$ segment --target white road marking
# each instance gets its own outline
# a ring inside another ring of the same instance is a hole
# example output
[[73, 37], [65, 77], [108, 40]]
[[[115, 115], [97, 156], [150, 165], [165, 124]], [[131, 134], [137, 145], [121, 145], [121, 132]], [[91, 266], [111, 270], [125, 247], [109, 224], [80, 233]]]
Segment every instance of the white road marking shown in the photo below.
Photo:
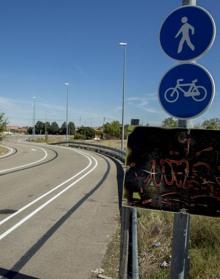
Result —
[[36, 149], [32, 148], [31, 150], [35, 152], [36, 151], [38, 151]]
[[48, 156], [48, 154], [46, 150], [42, 148], [38, 148], [41, 150], [42, 150], [45, 155], [44, 156], [44, 157], [39, 160], [23, 165], [17, 166], [12, 168], [0, 170], [0, 173], [8, 172], [9, 171], [18, 170], [22, 168], [31, 166], [39, 163], [45, 160]]
[[[16, 224], [6, 231], [0, 235], [0, 240], [4, 239], [7, 236], [27, 221], [52, 202], [64, 193], [71, 188], [80, 181], [87, 176], [98, 166], [98, 162], [97, 161], [94, 157], [90, 155], [90, 156], [95, 162], [95, 164], [92, 169], [91, 169], [87, 172], [60, 192], [43, 204], [36, 209], [31, 213], [22, 219]], [[83, 153], [82, 154], [83, 156]]]
[[76, 151], [78, 153], [84, 156], [89, 160], [89, 164], [86, 167], [76, 174], [55, 187], [37, 198], [31, 202], [24, 206], [14, 213], [7, 217], [1, 221], [0, 222], [0, 226], [5, 223], [9, 220], [25, 210], [26, 209], [33, 205], [37, 202], [50, 194], [61, 187], [75, 178], [85, 171], [91, 166], [92, 162], [92, 160], [86, 154]]
[[9, 150], [9, 152], [7, 154], [0, 156], [0, 158], [4, 158], [9, 156], [14, 152], [14, 148], [9, 147], [4, 145], [0, 145], [3, 147]]

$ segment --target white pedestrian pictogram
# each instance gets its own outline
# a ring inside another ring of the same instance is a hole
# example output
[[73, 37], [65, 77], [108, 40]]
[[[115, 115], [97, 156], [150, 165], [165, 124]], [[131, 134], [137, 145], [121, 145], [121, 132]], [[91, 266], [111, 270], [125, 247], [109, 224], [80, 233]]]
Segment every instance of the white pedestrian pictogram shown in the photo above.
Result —
[[190, 30], [192, 35], [196, 34], [195, 33], [195, 29], [192, 25], [188, 23], [188, 19], [187, 17], [183, 17], [182, 16], [181, 21], [183, 24], [178, 32], [175, 37], [176, 38], [182, 35], [182, 37], [179, 43], [178, 49], [177, 53], [181, 53], [182, 52], [184, 43], [186, 42], [189, 48], [193, 51], [195, 50], [195, 46], [192, 43], [190, 37]]

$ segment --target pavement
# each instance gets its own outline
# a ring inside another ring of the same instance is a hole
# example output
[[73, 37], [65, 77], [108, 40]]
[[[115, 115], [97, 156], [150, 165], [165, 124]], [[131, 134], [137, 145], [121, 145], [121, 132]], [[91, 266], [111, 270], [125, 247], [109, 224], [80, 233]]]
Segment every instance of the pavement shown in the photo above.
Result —
[[100, 267], [108, 244], [115, 231], [118, 220], [118, 194], [117, 167], [113, 161], [100, 155], [91, 152], [44, 145], [13, 143], [13, 147], [17, 149], [17, 153], [0, 160], [0, 278], [41, 278], [50, 279], [62, 278], [85, 279], [90, 278], [91, 271]]

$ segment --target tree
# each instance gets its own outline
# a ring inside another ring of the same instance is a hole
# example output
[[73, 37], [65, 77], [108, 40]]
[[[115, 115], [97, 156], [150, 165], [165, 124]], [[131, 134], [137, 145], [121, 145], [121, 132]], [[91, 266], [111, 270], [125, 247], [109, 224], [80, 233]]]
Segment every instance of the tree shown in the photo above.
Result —
[[203, 122], [201, 126], [203, 127], [201, 128], [208, 129], [219, 130], [220, 128], [220, 119], [218, 118], [211, 118], [213, 119], [206, 120]]
[[28, 134], [32, 134], [33, 128], [34, 127], [28, 127], [27, 132]]
[[[75, 133], [75, 125], [74, 123], [70, 121], [68, 124], [68, 131], [69, 135], [74, 135]], [[66, 122], [63, 122], [59, 130], [59, 134], [64, 135], [66, 134]]]
[[89, 127], [86, 127], [82, 126], [77, 130], [78, 136], [77, 134], [76, 138], [87, 139], [93, 139], [95, 136], [95, 130], [93, 128]]
[[69, 122], [68, 125], [69, 136], [70, 135], [74, 135], [75, 133], [75, 124], [73, 122]]
[[45, 131], [46, 129], [45, 134], [49, 134], [50, 132], [51, 126], [50, 122], [45, 122]]
[[112, 138], [120, 138], [121, 136], [121, 125], [119, 121], [114, 121], [110, 123], [108, 121], [103, 127], [104, 129], [103, 130], [105, 137]]
[[177, 128], [178, 124], [177, 120], [176, 120], [172, 117], [168, 117], [170, 118], [165, 118], [167, 119], [163, 120], [162, 125], [163, 128]]
[[126, 124], [124, 128], [125, 130], [125, 139], [127, 139], [128, 135], [132, 133], [136, 126], [131, 125], [127, 124]]
[[59, 127], [57, 123], [58, 122], [52, 122], [50, 128], [50, 133], [53, 134], [59, 134]]
[[65, 135], [66, 133], [66, 122], [63, 122], [63, 123], [60, 128], [59, 132], [61, 135]]
[[45, 132], [45, 123], [44, 123], [40, 121], [38, 121], [35, 126], [35, 133], [38, 134], [44, 134]]
[[0, 113], [0, 132], [2, 132], [6, 129], [6, 125], [7, 123], [4, 117], [4, 113]]

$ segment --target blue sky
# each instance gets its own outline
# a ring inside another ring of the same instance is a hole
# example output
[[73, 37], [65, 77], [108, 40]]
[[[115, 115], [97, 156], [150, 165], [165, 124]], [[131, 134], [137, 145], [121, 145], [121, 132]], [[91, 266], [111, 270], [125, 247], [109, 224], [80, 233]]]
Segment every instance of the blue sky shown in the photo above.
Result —
[[[102, 125], [103, 121], [121, 120], [122, 72], [123, 49], [117, 45], [121, 41], [127, 42], [127, 66], [125, 96], [125, 118], [127, 123], [132, 118], [139, 118], [142, 124], [159, 125], [163, 119], [169, 116], [162, 108], [158, 99], [158, 86], [163, 75], [178, 63], [162, 51], [159, 41], [159, 35], [161, 24], [172, 11], [181, 5], [182, 0], [156, 0], [152, 1], [140, 0], [42, 0], [8, 0], [0, 2], [0, 111], [5, 112], [10, 124], [27, 125], [32, 125], [32, 97], [36, 95], [36, 120], [56, 121], [60, 124], [65, 121], [66, 91], [64, 83], [69, 81], [69, 119], [75, 122], [77, 126], [82, 125], [90, 125], [95, 126]], [[220, 44], [218, 29], [220, 22], [219, 12], [220, 6], [219, 0], [197, 0], [198, 5], [208, 9], [215, 19], [217, 30], [216, 39], [212, 47], [198, 62], [207, 68], [213, 76], [216, 84], [216, 94], [213, 103], [207, 111], [193, 121], [196, 123], [212, 117], [219, 117], [219, 103], [220, 99], [218, 95], [219, 81], [218, 77], [220, 66], [219, 52]]]

